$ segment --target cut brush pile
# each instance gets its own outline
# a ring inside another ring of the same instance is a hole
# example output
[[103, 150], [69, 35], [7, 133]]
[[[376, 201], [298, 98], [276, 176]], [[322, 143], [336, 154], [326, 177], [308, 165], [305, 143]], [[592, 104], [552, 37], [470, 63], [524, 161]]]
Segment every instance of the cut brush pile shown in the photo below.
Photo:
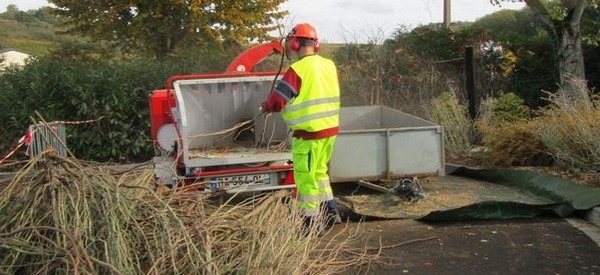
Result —
[[0, 274], [333, 274], [377, 260], [378, 253], [368, 253], [367, 249], [358, 250], [351, 248], [358, 235], [354, 232], [341, 232], [324, 239], [312, 234], [305, 236], [300, 233], [302, 221], [294, 209], [293, 200], [283, 191], [256, 196], [235, 204], [219, 204], [208, 194], [180, 190], [153, 188], [153, 170], [141, 167], [118, 173], [104, 166], [56, 156], [46, 152], [27, 164], [12, 181], [0, 187]]

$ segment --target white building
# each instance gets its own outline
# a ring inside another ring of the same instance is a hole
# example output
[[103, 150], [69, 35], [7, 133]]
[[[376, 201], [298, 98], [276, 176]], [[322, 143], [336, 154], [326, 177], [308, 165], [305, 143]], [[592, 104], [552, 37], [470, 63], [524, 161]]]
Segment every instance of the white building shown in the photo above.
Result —
[[25, 65], [25, 62], [31, 55], [10, 49], [3, 49], [1, 50], [0, 51], [0, 69], [7, 67], [10, 65], [14, 65], [21, 66]]

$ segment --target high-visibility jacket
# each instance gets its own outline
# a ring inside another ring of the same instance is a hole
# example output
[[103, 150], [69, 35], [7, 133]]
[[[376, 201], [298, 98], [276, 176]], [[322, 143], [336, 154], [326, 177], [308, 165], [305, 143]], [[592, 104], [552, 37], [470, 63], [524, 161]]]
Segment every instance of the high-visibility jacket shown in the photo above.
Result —
[[283, 118], [292, 130], [302, 130], [310, 132], [316, 132], [322, 130], [339, 126], [340, 94], [335, 64], [330, 60], [317, 55], [312, 55], [304, 57], [291, 65], [291, 66], [301, 79], [301, 86], [297, 96], [293, 98], [289, 101], [281, 112]]

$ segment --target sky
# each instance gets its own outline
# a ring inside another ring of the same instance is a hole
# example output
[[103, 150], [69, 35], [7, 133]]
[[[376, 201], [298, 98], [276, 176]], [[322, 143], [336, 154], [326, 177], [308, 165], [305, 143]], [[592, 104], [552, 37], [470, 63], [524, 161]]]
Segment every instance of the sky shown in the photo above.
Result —
[[[390, 37], [396, 30], [402, 26], [413, 28], [420, 25], [443, 22], [443, 10], [444, 0], [304, 0], [289, 0], [280, 7], [289, 11], [289, 15], [281, 21], [288, 31], [296, 23], [309, 23], [315, 27], [321, 42], [326, 43], [381, 41]], [[521, 9], [526, 5], [520, 2], [516, 3], [509, 2], [504, 4], [500, 7], [491, 5], [489, 0], [451, 0], [451, 22], [459, 21], [472, 22], [486, 15], [505, 9]], [[0, 0], [0, 11], [4, 12], [7, 5], [15, 4], [20, 10], [24, 11], [50, 5], [46, 0]]]

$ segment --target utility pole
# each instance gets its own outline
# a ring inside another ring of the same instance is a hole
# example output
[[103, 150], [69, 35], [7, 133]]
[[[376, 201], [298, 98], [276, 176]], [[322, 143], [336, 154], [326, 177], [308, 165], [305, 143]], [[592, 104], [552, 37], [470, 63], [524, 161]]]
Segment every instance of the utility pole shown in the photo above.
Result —
[[443, 23], [445, 28], [449, 28], [451, 21], [451, 0], [444, 0], [444, 14]]
[[471, 120], [475, 120], [477, 114], [476, 113], [477, 108], [476, 103], [476, 96], [474, 74], [474, 52], [473, 47], [474, 46], [470, 45], [465, 47], [465, 55], [466, 87], [468, 96], [468, 110]]

